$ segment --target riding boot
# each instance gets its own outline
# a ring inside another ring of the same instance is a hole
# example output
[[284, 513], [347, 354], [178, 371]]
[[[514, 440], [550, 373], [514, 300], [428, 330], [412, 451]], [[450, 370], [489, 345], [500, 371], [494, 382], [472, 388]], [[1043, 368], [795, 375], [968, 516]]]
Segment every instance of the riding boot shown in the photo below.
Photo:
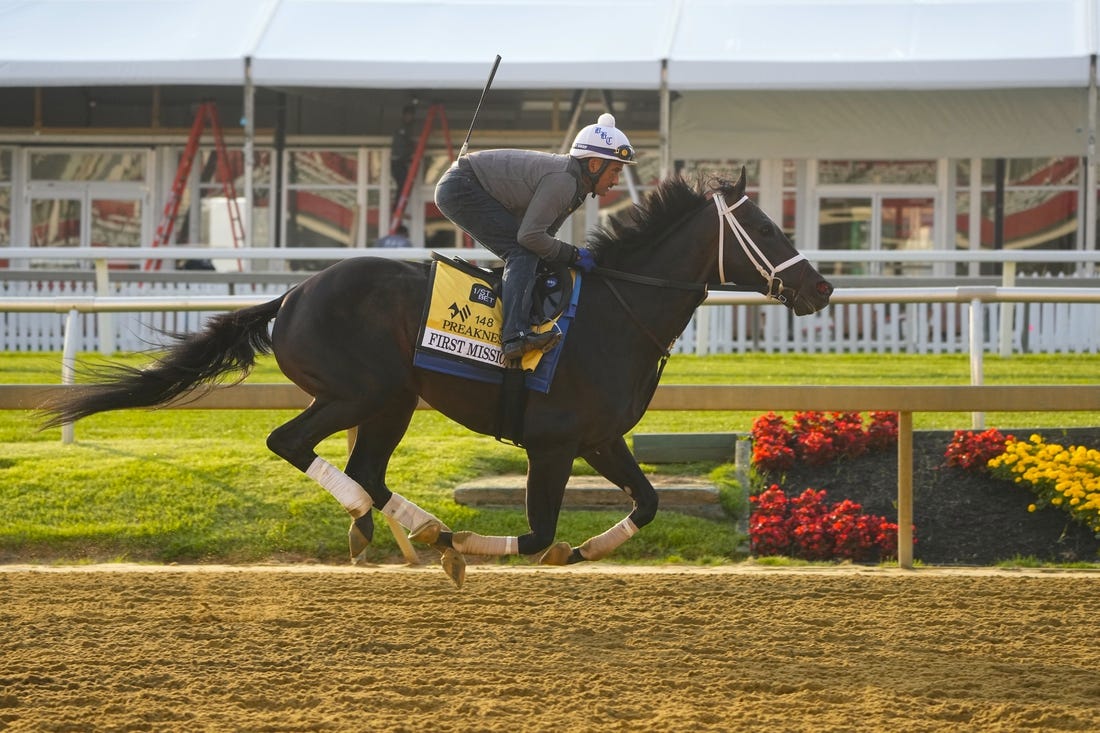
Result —
[[506, 260], [503, 278], [502, 304], [504, 320], [502, 332], [503, 340], [503, 354], [506, 361], [520, 358], [529, 351], [536, 350], [547, 351], [557, 345], [562, 335], [556, 329], [545, 333], [534, 333], [531, 329], [531, 311], [538, 259], [533, 253], [513, 254]]

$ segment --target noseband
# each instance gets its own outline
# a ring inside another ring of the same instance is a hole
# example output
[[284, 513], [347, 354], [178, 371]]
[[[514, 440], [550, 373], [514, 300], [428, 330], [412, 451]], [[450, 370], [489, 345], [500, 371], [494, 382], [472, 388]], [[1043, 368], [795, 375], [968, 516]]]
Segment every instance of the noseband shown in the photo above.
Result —
[[748, 196], [742, 196], [735, 204], [727, 205], [722, 192], [714, 191], [713, 197], [719, 216], [718, 263], [720, 283], [726, 283], [724, 268], [724, 233], [723, 218], [733, 233], [747, 258], [767, 283], [766, 296], [784, 304], [788, 301], [783, 294], [784, 284], [777, 274], [806, 258], [800, 253], [777, 265], [773, 265], [768, 258], [757, 246], [732, 212], [748, 200]]

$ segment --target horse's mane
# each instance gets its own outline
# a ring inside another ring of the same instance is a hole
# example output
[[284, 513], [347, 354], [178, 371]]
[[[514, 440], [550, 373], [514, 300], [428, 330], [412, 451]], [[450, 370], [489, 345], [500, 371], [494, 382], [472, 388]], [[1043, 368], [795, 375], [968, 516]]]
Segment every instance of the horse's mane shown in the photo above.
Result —
[[639, 205], [628, 209], [616, 215], [606, 224], [595, 229], [588, 237], [587, 245], [599, 261], [601, 253], [619, 249], [635, 249], [651, 245], [660, 240], [664, 232], [668, 231], [686, 215], [693, 212], [706, 202], [706, 192], [712, 188], [725, 191], [733, 185], [723, 180], [713, 187], [704, 186], [703, 182], [692, 184], [677, 176], [665, 180]]

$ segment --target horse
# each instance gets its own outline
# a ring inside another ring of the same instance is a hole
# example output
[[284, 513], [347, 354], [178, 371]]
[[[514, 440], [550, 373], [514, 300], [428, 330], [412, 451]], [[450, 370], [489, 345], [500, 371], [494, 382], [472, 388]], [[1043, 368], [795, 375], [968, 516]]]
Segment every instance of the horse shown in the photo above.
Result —
[[[465, 576], [465, 554], [539, 556], [540, 563], [561, 565], [602, 559], [655, 518], [659, 498], [623, 438], [645, 413], [673, 345], [712, 286], [732, 283], [780, 301], [798, 316], [827, 307], [833, 287], [794, 247], [778, 226], [747, 195], [744, 168], [737, 182], [689, 183], [678, 176], [665, 180], [640, 204], [593, 231], [587, 239], [598, 266], [581, 276], [583, 287], [549, 392], [529, 391], [522, 419], [523, 448], [527, 455], [526, 533], [504, 537], [450, 530], [443, 522], [386, 485], [387, 464], [403, 437], [421, 398], [437, 411], [477, 433], [494, 435], [503, 387], [415, 367], [414, 350], [428, 288], [430, 264], [372, 257], [352, 258], [331, 265], [269, 302], [209, 318], [200, 332], [176, 335], [161, 357], [143, 369], [118, 365], [95, 381], [66, 390], [43, 406], [46, 427], [65, 424], [102, 411], [163, 405], [234, 375], [245, 380], [258, 354], [273, 353], [281, 372], [314, 399], [306, 409], [268, 434], [267, 447], [330, 492], [352, 517], [348, 543], [354, 560], [373, 538], [372, 508], [397, 521], [414, 539], [438, 549], [444, 570], [460, 588]], [[632, 511], [615, 526], [575, 547], [554, 539], [566, 484], [577, 456], [632, 498]], [[358, 434], [342, 472], [318, 456], [314, 448], [329, 435], [355, 428]]]

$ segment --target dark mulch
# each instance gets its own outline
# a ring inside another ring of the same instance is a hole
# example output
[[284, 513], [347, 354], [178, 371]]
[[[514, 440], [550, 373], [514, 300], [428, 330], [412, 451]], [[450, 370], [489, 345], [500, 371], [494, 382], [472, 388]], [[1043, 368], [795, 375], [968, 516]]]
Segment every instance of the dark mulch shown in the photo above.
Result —
[[[1051, 562], [1100, 561], [1100, 542], [1088, 528], [1070, 519], [1066, 512], [1053, 506], [1030, 513], [1026, 509], [1035, 496], [1026, 488], [979, 473], [944, 466], [944, 454], [953, 431], [918, 431], [914, 433], [913, 481], [915, 538], [914, 558], [928, 564], [989, 565], [1016, 557], [1028, 557]], [[829, 503], [847, 498], [862, 505], [865, 512], [897, 519], [897, 450], [893, 449], [822, 467], [797, 466], [778, 482], [787, 494], [800, 493], [806, 488], [824, 489]], [[1024, 441], [1035, 432], [1048, 442], [1072, 445], [1100, 446], [1100, 428], [1052, 429], [1002, 429]]]

